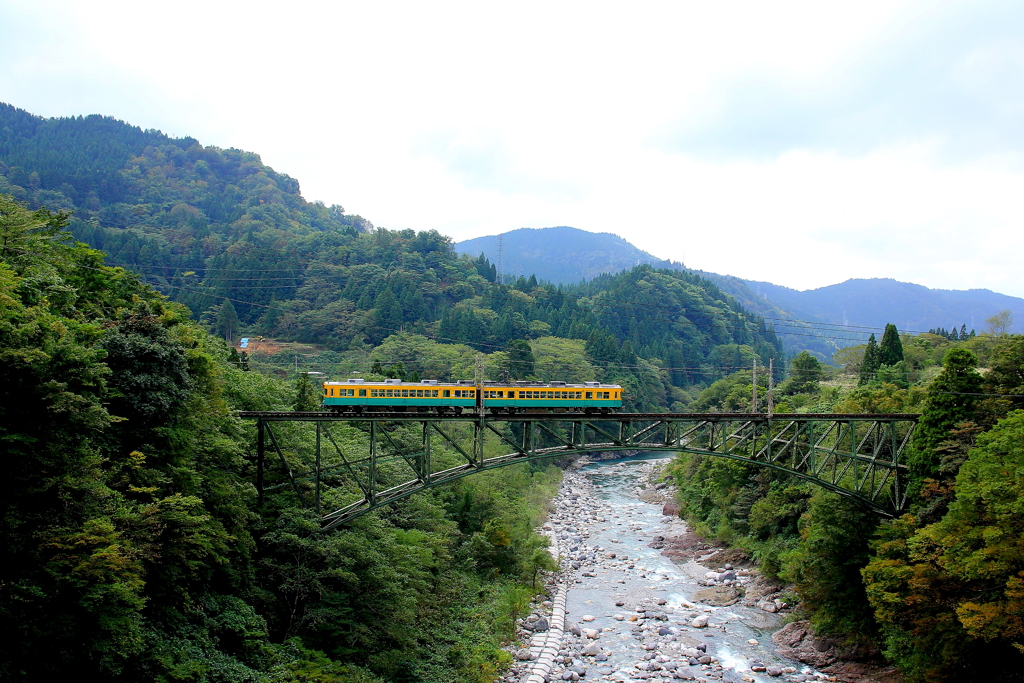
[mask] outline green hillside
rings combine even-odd
[[[345,214],[343,208],[305,201],[295,180],[262,164],[256,154],[205,146],[192,139],[175,139],[100,116],[46,120],[6,105],[0,107],[0,189],[32,205],[73,211],[70,228],[75,237],[109,254],[110,263],[131,269],[227,339],[235,340],[243,334],[317,345],[326,352],[312,361],[328,374],[370,370],[371,362],[397,362],[369,351],[394,334],[411,334],[497,353],[514,340],[578,339],[601,378],[646,387],[636,376],[646,372],[661,389],[634,391],[635,408],[662,409],[691,401],[690,387],[703,385],[739,368],[781,357],[781,346],[771,330],[711,283],[691,273],[642,266],[583,285],[554,285],[530,275],[499,285],[492,261],[458,254],[449,239],[437,233],[376,229],[362,217]]]

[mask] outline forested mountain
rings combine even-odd
[[[868,333],[860,328],[881,328],[895,320],[905,331],[926,331],[937,327],[964,326],[982,331],[987,319],[1005,310],[1010,311],[1019,329],[1024,323],[1024,299],[982,290],[938,290],[890,279],[857,279],[808,291],[800,291],[770,283],[701,271],[690,271],[716,284],[722,291],[736,299],[745,309],[774,323],[780,338],[791,355],[805,349],[827,359],[835,349],[863,343]],[[616,273],[642,262],[661,268],[685,270],[683,264],[659,259],[615,235],[590,233],[574,228],[515,229],[503,234],[503,258],[506,272],[514,272],[517,267],[529,263],[530,271],[553,282],[574,283],[605,273]],[[483,254],[493,261],[498,255],[498,236],[487,236],[457,243],[456,250],[474,256]],[[834,326],[848,326],[850,330],[837,330]]]
[[[353,369],[369,372],[367,351],[397,333],[424,335],[441,342],[464,344],[481,351],[499,351],[514,340],[578,339],[602,378],[635,384],[634,408],[665,409],[692,399],[686,391],[742,367],[783,355],[773,331],[711,283],[691,273],[642,265],[626,273],[596,278],[586,285],[557,286],[531,275],[500,285],[492,261],[459,255],[449,239],[437,233],[375,229],[366,219],[302,199],[297,182],[261,164],[256,154],[204,146],[191,139],[177,140],[103,117],[43,119],[8,106],[0,107],[0,187],[32,205],[73,211],[70,227],[75,237],[110,254],[110,262],[134,270],[229,340],[243,333],[320,345],[339,357],[366,357],[367,366]],[[654,382],[638,381],[636,373],[653,373]]]
[[[503,273],[513,278],[533,274],[539,279],[558,284],[574,284],[605,274],[614,274],[641,264],[651,265],[656,268],[683,269],[683,264],[657,258],[637,248],[621,237],[610,233],[593,233],[571,227],[562,226],[538,229],[522,228],[502,233],[501,237],[504,254]],[[484,254],[492,261],[497,262],[499,250],[499,236],[493,235],[466,240],[455,244],[455,251],[474,257]]]

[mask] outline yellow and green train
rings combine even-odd
[[[337,413],[361,413],[365,411],[390,412],[407,412],[411,411],[459,414],[466,410],[485,410],[492,413],[543,412],[564,412],[609,413],[622,407],[622,386],[588,381],[582,384],[517,382],[507,383],[486,382],[479,391],[471,380],[446,383],[435,380],[424,380],[420,382],[402,382],[398,380],[371,382],[360,379],[349,379],[345,381],[328,381],[323,383],[323,406]]]

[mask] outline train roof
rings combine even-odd
[[[376,386],[427,387],[439,386],[450,387],[471,387],[476,384],[471,380],[460,380],[453,382],[443,382],[436,380],[422,380],[418,382],[405,382],[397,380],[369,381],[357,378],[350,378],[343,381],[325,381],[323,385],[340,386],[353,385]],[[622,385],[593,382],[586,382],[578,384],[570,384],[563,382],[530,382],[526,381],[504,382],[486,381],[482,385],[486,387],[539,388],[551,388],[555,389],[574,388],[586,389],[591,388],[608,388],[619,389]]]

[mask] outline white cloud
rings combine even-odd
[[[562,225],[616,233],[660,257],[682,260],[695,267],[802,288],[827,285],[851,277],[893,277],[942,288],[985,287],[1024,296],[1012,255],[1020,252],[1022,173],[1020,119],[1024,74],[1020,11],[1004,2],[744,3],[651,2],[629,7],[583,3],[275,3],[40,0],[0,11],[13,39],[0,48],[0,99],[47,116],[102,113],[218,146],[253,150],[276,169],[299,179],[307,197],[339,204],[389,228],[437,229],[460,239],[517,228]]]

